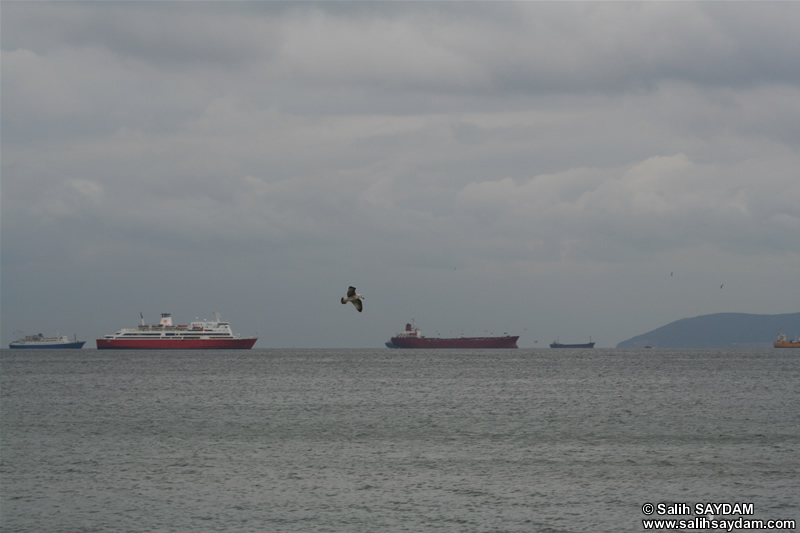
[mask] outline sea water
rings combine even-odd
[[[753,511],[743,518],[800,520],[800,350],[454,350],[380,350],[123,351],[71,350],[3,350],[0,356],[0,528],[5,532],[594,532],[643,531],[643,519],[660,517],[643,513],[645,504],[748,503]]]

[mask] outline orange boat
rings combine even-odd
[[[773,344],[774,348],[800,348],[800,338],[793,340],[788,340],[785,334],[781,333]]]

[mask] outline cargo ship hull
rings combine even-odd
[[[507,336],[505,337],[475,337],[453,338],[428,338],[424,337],[414,338],[408,338],[394,337],[389,340],[394,348],[409,349],[511,349],[518,348],[516,342],[519,336]]]
[[[593,341],[588,343],[578,344],[571,344],[551,343],[549,348],[592,348],[596,345]]]

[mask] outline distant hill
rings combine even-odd
[[[792,338],[800,333],[800,313],[768,315],[737,313],[717,313],[690,318],[684,318],[619,343],[616,348],[641,348],[648,346],[655,348],[721,348],[771,346],[778,334],[783,333]]]

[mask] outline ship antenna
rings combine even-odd
[[[140,311],[141,325],[144,326],[145,324],[143,316],[143,313],[141,312]]]

